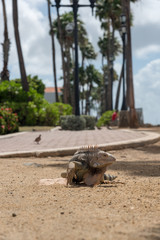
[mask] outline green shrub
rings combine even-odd
[[[16,113],[13,113],[11,108],[5,108],[1,107],[0,110],[0,134],[5,134],[9,133],[18,132],[19,130],[18,122],[18,118]]]
[[[60,121],[61,119],[61,128],[64,130],[84,130],[86,127],[86,121],[83,117],[79,116],[69,115],[67,116],[61,116]]]
[[[45,86],[42,80],[37,77],[39,76],[35,75],[35,76],[28,75],[27,78],[28,84],[29,82],[29,87],[35,90],[36,90],[36,92],[42,95],[44,95]],[[14,81],[17,83],[20,83],[21,85],[21,79],[15,79]]]
[[[27,77],[28,83],[29,81],[29,85],[32,89],[36,90],[36,92],[42,95],[44,95],[45,85],[41,79],[39,79],[37,75],[35,76],[28,75]]]
[[[25,125],[25,121],[27,112],[27,107],[28,103],[26,102],[9,102],[7,101],[2,104],[4,105],[1,105],[1,107],[4,106],[4,108],[10,108],[14,111],[12,112],[16,112],[18,116],[19,124],[21,125]]]
[[[72,108],[70,105],[61,103],[55,103],[51,104],[46,101],[41,93],[43,93],[43,83],[38,88],[39,80],[36,76],[32,79],[29,75],[29,83],[30,87],[28,92],[23,91],[21,84],[19,79],[8,81],[3,81],[0,85],[0,107],[11,108],[18,114],[19,124],[22,126],[29,126],[42,125],[55,126],[60,124],[60,115],[72,115]],[[3,129],[0,130],[3,131]]]
[[[25,92],[22,88],[21,84],[12,80],[10,81],[3,81],[0,85],[0,101],[1,103],[8,102],[10,103],[13,102],[19,103],[24,102],[32,101],[36,102],[36,105],[40,105],[42,103],[43,95],[38,93],[37,92],[36,90],[31,87],[30,87],[28,92]]]
[[[47,104],[39,110],[39,125],[50,126],[56,126],[58,124],[59,120],[59,113],[57,108],[51,104],[47,103],[49,104]]]
[[[1,114],[1,109],[0,111],[0,135],[5,134],[6,124],[6,122],[4,118]]]
[[[60,125],[60,117],[62,116],[71,115],[72,113],[72,106],[68,104],[65,104],[57,102],[55,103],[50,104],[55,108],[56,106],[56,110],[57,109],[59,114],[59,118],[57,124],[58,125]]]
[[[34,100],[36,101],[22,102],[5,102],[3,105],[7,108],[11,107],[13,110],[14,113],[15,111],[18,115],[19,123],[22,126],[33,126],[38,125],[47,126],[53,126],[60,125],[60,116],[65,114],[69,112],[70,113],[72,112],[72,108],[70,105],[66,104],[59,103],[57,104],[53,103],[53,104],[48,103],[44,98],[39,98],[39,94],[34,96]]]
[[[82,115],[81,117],[83,117],[86,121],[86,129],[91,130],[95,129],[96,120],[95,117],[86,115]]]
[[[106,111],[106,112],[102,114],[102,115],[98,121],[96,125],[98,127],[104,126],[108,125],[112,118],[112,115],[114,111]]]
[[[71,115],[72,113],[72,106],[71,105],[58,102],[54,103],[52,105],[58,108],[60,116],[63,115]]]
[[[2,103],[7,101],[10,102],[14,101],[15,102],[22,102],[27,101],[27,97],[28,97],[26,92],[24,90],[23,92],[22,85],[20,83],[16,83],[16,82],[12,80],[10,81],[5,81],[1,82],[0,87],[0,102]]]
[[[67,114],[67,113],[71,114],[72,112],[72,107],[70,105],[61,103],[53,103],[51,104],[46,101],[44,101],[43,105],[42,105],[40,110],[39,111],[39,122],[38,120],[39,125],[44,125],[53,126],[60,125],[60,117]]]
[[[25,125],[29,126],[33,126],[37,125],[38,115],[38,111],[37,107],[34,102],[30,102],[32,101],[28,102],[26,109],[25,124]]]

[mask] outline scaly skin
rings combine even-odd
[[[93,147],[88,147],[77,151],[69,162],[67,169],[67,173],[62,173],[61,176],[67,178],[67,186],[68,184],[72,185],[75,182],[83,182],[88,186],[94,186],[99,184],[104,181],[106,177],[107,180],[107,178],[105,174],[107,167],[117,160],[110,154],[98,149],[99,148]],[[115,176],[110,177],[112,176],[109,175],[110,180],[112,180],[116,178]]]

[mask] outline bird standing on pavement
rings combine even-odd
[[[41,140],[41,134],[36,138],[35,137],[34,143],[35,141],[38,145]]]

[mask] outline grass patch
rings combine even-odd
[[[53,126],[20,126],[19,128],[19,132],[23,132],[34,131],[48,131],[54,128]]]

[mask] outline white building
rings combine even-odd
[[[55,89],[54,87],[48,87],[46,88],[45,89],[44,97],[49,103],[53,103],[56,102],[56,98]],[[62,95],[62,90],[61,92],[62,88],[60,87],[58,87],[58,94],[59,96]]]

